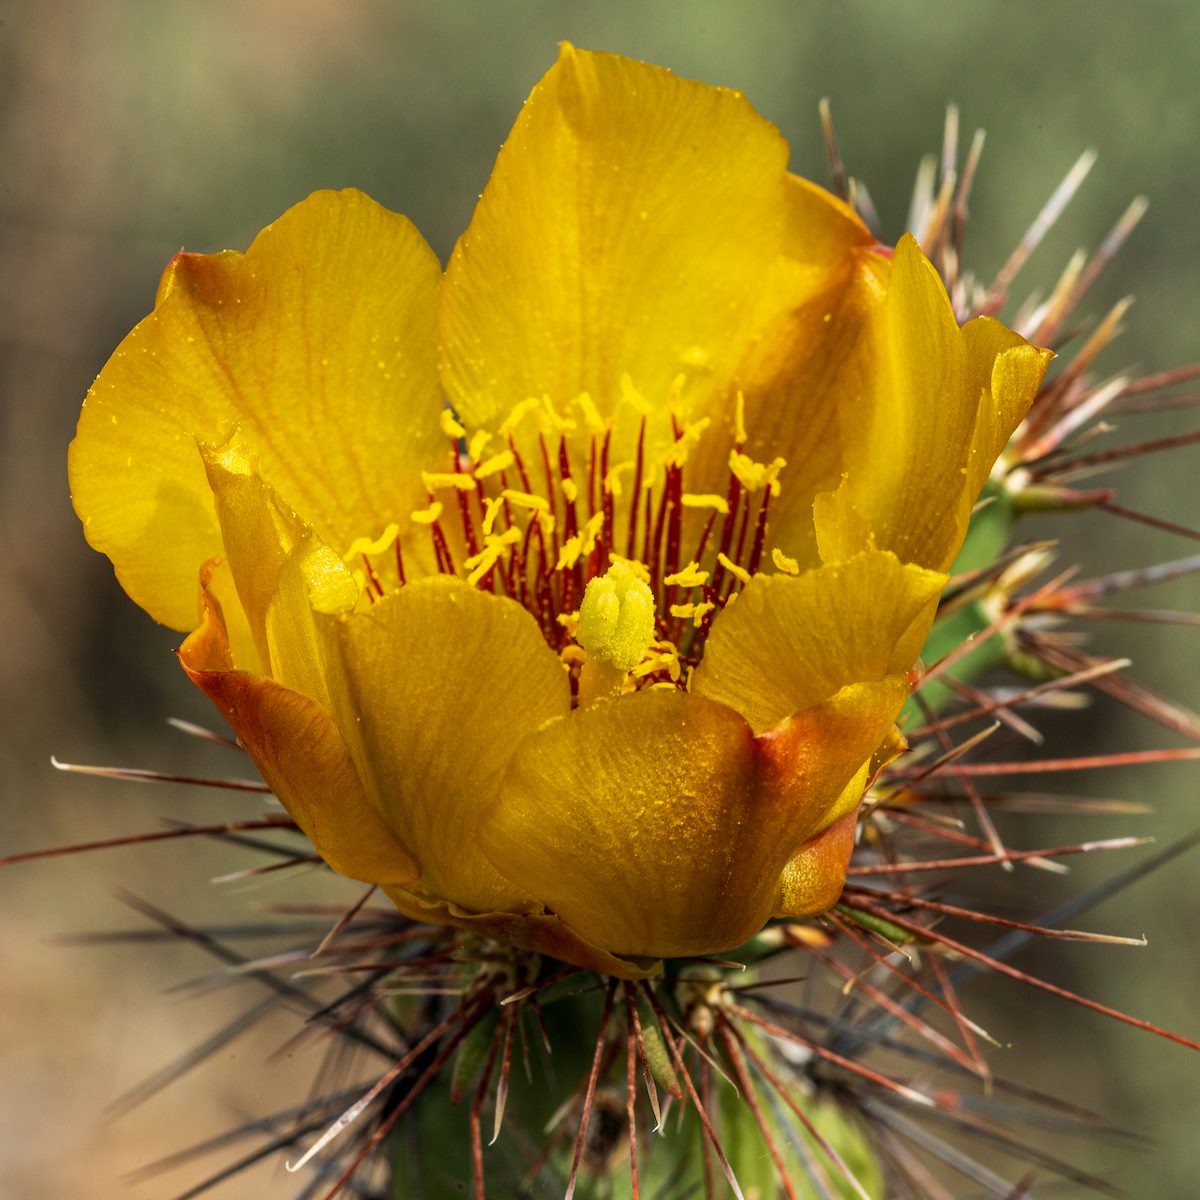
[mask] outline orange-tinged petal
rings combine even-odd
[[[311,699],[246,671],[234,670],[219,605],[206,594],[204,621],[184,643],[178,655],[187,674],[225,716],[267,783],[327,863],[345,876],[373,883],[412,884],[417,878],[416,862],[369,801],[330,712]]]
[[[779,877],[774,915],[805,916],[825,911],[840,896],[854,839],[857,809],[873,768],[876,751],[892,731],[895,718],[910,692],[906,675],[892,674],[878,682],[849,684],[827,700],[780,723],[759,739],[764,755],[763,787],[777,794],[781,803],[797,815],[786,843],[792,850]],[[802,813],[809,817],[807,824],[798,819]]]
[[[110,556],[124,589],[157,619],[184,631],[197,624],[195,581],[199,565],[222,552],[221,538],[197,443],[221,444],[238,426],[287,506],[298,511],[339,554],[355,537],[376,534],[421,504],[418,473],[446,444],[437,422],[441,394],[436,374],[435,315],[440,273],[437,259],[411,223],[355,191],[315,193],[265,228],[246,253],[179,254],[166,269],[155,310],[123,341],[89,391],[69,458],[74,503],[92,545]]]
[[[847,869],[854,846],[858,813],[857,806],[804,844],[793,855],[785,867],[780,883],[780,891],[774,916],[800,917],[817,915],[830,909],[838,900],[843,888]]]
[[[219,606],[230,659],[228,669],[244,669],[256,674],[263,674],[265,670],[249,621],[241,604],[228,562],[223,557],[211,560],[201,568],[200,576],[201,612],[206,594]]]
[[[330,698],[340,727],[376,807],[421,865],[421,891],[477,913],[529,907],[529,892],[519,882],[504,882],[476,845],[477,830],[494,800],[504,768],[523,737],[570,708],[569,680],[561,661],[548,647],[532,616],[511,600],[480,592],[452,576],[416,582],[347,617],[324,619]]]
[[[729,950],[758,930],[777,906],[780,876],[793,850],[819,830],[872,753],[902,701],[904,689],[893,682],[850,690],[797,716],[767,738],[755,739],[745,721],[730,709],[699,696],[653,689],[580,708],[525,739],[511,762],[499,799],[480,831],[484,851],[507,877],[518,880],[584,941],[619,955],[657,958]]]
[[[843,563],[827,564],[798,576],[757,575],[713,623],[702,662],[693,675],[692,691],[738,710],[757,734],[772,728],[790,715],[828,698],[847,684],[878,681],[906,670],[917,660],[947,577],[903,562],[888,552],[868,550]]]
[[[857,806],[870,774],[874,753],[887,736],[909,692],[907,676],[892,673],[879,681],[847,685],[825,700],[791,716],[757,739],[763,756],[763,786],[773,794],[789,816],[785,839],[789,851]]]
[[[780,134],[738,93],[694,83],[642,62],[565,47],[556,63],[534,89],[502,149],[469,228],[456,246],[443,288],[440,327],[445,384],[457,411],[469,424],[495,426],[525,397],[548,395],[560,405],[586,391],[604,415],[613,412],[625,374],[649,403],[663,405],[676,375],[686,376],[680,402],[693,416],[731,398],[737,367],[771,315],[793,307],[828,285],[830,272],[841,268],[840,247],[849,239],[867,239],[861,223],[833,198],[786,175],[787,146]]]

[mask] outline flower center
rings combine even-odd
[[[654,410],[644,402],[623,404],[613,419],[603,420],[586,394],[563,417],[547,399],[522,401],[496,432],[470,435],[447,409],[440,420],[450,444],[444,470],[422,472],[429,505],[411,514],[413,524],[402,538],[394,525],[376,540],[358,539],[346,555],[371,603],[394,586],[403,586],[419,558],[422,575],[430,570],[462,577],[471,585],[516,600],[535,617],[548,643],[570,667],[576,692],[580,667],[590,654],[629,674],[625,687],[686,687],[687,672],[701,660],[705,638],[715,613],[732,601],[764,561],[770,500],[779,494],[783,459],[761,464],[746,456],[740,397],[723,492],[688,490],[689,464],[702,437],[711,437],[708,418],[687,425],[672,404]],[[770,556],[776,568],[795,574],[797,565],[776,549]],[[655,433],[667,433],[665,450],[652,457],[646,448]],[[629,444],[630,456],[617,461],[617,447]]]

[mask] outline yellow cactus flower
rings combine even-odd
[[[938,276],[909,236],[887,251],[843,203],[787,171],[787,143],[741,96],[623,58],[566,48],[526,102],[445,274],[414,226],[356,191],[315,193],[268,226],[245,253],[179,254],[166,269],[154,309],[124,340],[89,391],[70,456],[73,497],[91,544],[108,555],[125,590],[156,619],[189,634],[179,654],[186,672],[227,717],[271,788],[333,869],[380,885],[406,915],[461,926],[620,977],[647,973],[659,958],[730,950],[775,916],[819,913],[838,898],[872,759],[889,738],[946,577],[991,466],[1033,398],[1048,356],[989,318],[958,327]]]

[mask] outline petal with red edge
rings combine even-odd
[[[759,930],[777,904],[780,877],[793,850],[840,814],[835,809],[885,733],[906,692],[902,679],[848,689],[756,741],[742,718],[724,706],[694,695],[656,689],[597,703],[551,723],[525,740],[510,765],[498,801],[480,831],[484,850],[506,877],[520,881],[583,940],[618,955],[654,958],[727,951]]]
[[[858,812],[856,807],[800,847],[788,862],[782,875],[775,916],[784,917],[814,916],[827,911],[837,903],[842,891],[855,840]]]
[[[794,715],[757,739],[763,756],[763,786],[774,794],[788,817],[787,827],[781,835],[790,850],[855,807],[868,780],[875,751],[886,738],[910,690],[905,675],[891,675],[878,682],[849,684],[827,699]]]
[[[331,714],[319,704],[268,679],[233,669],[220,609],[210,599],[201,627],[186,640],[178,655],[186,672],[229,722],[268,785],[328,864],[343,875],[373,883],[412,884],[417,876],[417,864],[368,799]]]

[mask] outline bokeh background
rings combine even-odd
[[[86,547],[66,494],[65,455],[83,392],[119,338],[150,308],[159,271],[174,251],[243,248],[261,226],[315,187],[355,185],[411,216],[444,258],[465,224],[516,109],[563,39],[652,60],[688,76],[741,88],[791,139],[794,169],[824,180],[816,101],[830,96],[849,170],[865,179],[893,237],[901,231],[916,160],[938,146],[946,101],[959,102],[965,134],[985,126],[989,140],[973,198],[969,258],[985,277],[994,272],[1057,180],[1086,146],[1101,152],[1091,179],[1027,271],[1026,286],[1046,286],[1076,246],[1095,247],[1134,193],[1150,197],[1149,215],[1093,297],[1097,310],[1130,291],[1139,299],[1102,371],[1172,366],[1200,358],[1200,158],[1200,8],[1190,0],[1111,4],[1095,0],[840,0],[559,3],[450,0],[5,0],[0,22],[0,854],[153,828],[162,817],[221,821],[247,809],[235,796],[61,776],[49,758],[222,774],[238,769],[219,749],[168,729],[166,716],[213,720],[173,663],[174,635],[153,625],[117,589],[107,563]],[[253,860],[195,842],[16,866],[0,874],[0,1195],[20,1200],[172,1196],[196,1170],[129,1186],[122,1173],[303,1089],[309,1062],[264,1063],[282,1034],[241,1041],[140,1111],[111,1120],[104,1104],[225,1021],[240,997],[171,995],[168,987],[210,969],[196,953],[172,946],[64,948],[53,939],[80,929],[134,929],[142,922],[112,896],[118,885],[193,920],[233,919],[284,891],[208,882]],[[994,1067],[1098,1108],[1156,1139],[1144,1152],[1114,1142],[1064,1147],[1144,1200],[1194,1197],[1200,1172],[1200,1058],[1013,985],[984,981],[968,993],[979,1018],[1007,1043]],[[1145,950],[1053,944],[1020,957],[1019,965],[1146,1018],[1200,1038],[1199,854],[1184,858],[1078,923],[1151,939]],[[1195,764],[1046,781],[1154,805],[1150,816],[1064,820],[1027,831],[1025,845],[1146,831],[1165,841],[1200,825]],[[1194,545],[1098,514],[1063,523],[1063,556],[1093,573],[1185,556]],[[1139,679],[1196,705],[1200,655],[1196,630],[1115,626],[1101,630],[1104,648],[1133,656]],[[1121,499],[1130,505],[1195,525],[1198,452],[1185,450],[1122,472]],[[1055,730],[1078,747],[1137,748],[1180,741],[1121,710],[1102,707]],[[229,1197],[291,1196],[296,1182],[274,1165],[217,1193]],[[1185,427],[1187,413],[1125,419],[1119,437],[1152,436]],[[1050,907],[1066,890],[1032,871],[1021,877],[1031,912]],[[1156,606],[1196,607],[1196,587],[1183,580],[1154,597]],[[1130,859],[1077,865],[1070,887],[1099,879]]]

